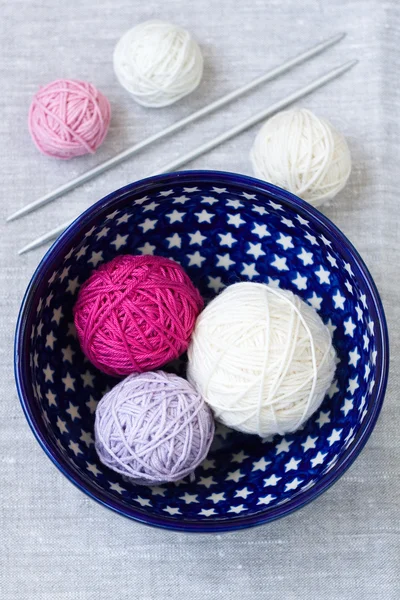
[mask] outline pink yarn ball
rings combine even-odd
[[[113,376],[122,376],[156,369],[186,352],[196,319],[204,304],[200,294],[180,265],[169,259],[156,256],[143,256],[121,255],[97,269],[81,287],[74,309],[74,321],[82,350],[92,363],[99,369]]]
[[[95,152],[105,138],[109,127],[111,112],[109,100],[91,84],[86,82],[75,80],[65,80],[59,79],[41,88],[34,97],[30,106],[28,123],[32,138],[39,151],[48,156],[64,159],[68,159]]]

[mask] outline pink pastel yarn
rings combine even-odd
[[[35,95],[30,106],[28,123],[32,138],[39,151],[48,156],[64,159],[68,159],[95,152],[105,138],[109,127],[111,112],[109,100],[91,84],[83,81],[60,79],[48,84],[40,89]]]
[[[203,307],[203,299],[181,266],[169,259],[156,256],[121,255],[97,269],[81,287],[74,309],[74,320],[82,351],[96,367],[112,376],[123,376],[155,369],[178,357],[187,349],[197,316]]]

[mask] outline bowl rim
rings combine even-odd
[[[333,222],[314,207],[293,194],[269,183],[249,176],[229,172],[208,170],[184,170],[150,177],[136,181],[114,191],[93,204],[76,218],[47,251],[34,272],[24,295],[17,320],[14,349],[14,368],[17,391],[25,416],[33,433],[43,450],[58,469],[83,492],[102,505],[125,517],[150,525],[177,531],[198,532],[217,532],[237,530],[263,524],[287,515],[304,506],[319,496],[338,480],[351,465],[364,447],[375,425],[381,409],[387,385],[389,366],[389,345],[388,330],[382,302],[370,272],[355,247]],[[293,208],[302,216],[310,219],[333,239],[352,268],[363,279],[369,308],[374,314],[377,360],[376,369],[379,374],[370,400],[371,407],[353,443],[344,451],[342,456],[326,474],[311,487],[284,503],[248,516],[243,515],[217,521],[197,521],[193,519],[178,520],[164,515],[150,514],[137,507],[126,504],[123,500],[113,501],[97,486],[91,486],[72,468],[59,449],[51,444],[41,429],[40,410],[29,384],[29,341],[33,319],[31,321],[33,301],[44,279],[44,273],[53,271],[78,231],[88,225],[94,217],[102,215],[126,197],[152,187],[193,183],[199,180],[203,183],[228,184],[250,190],[254,193],[261,192]]]

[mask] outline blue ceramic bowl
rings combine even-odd
[[[82,214],[53,245],[36,270],[22,304],[16,332],[15,355],[16,382],[22,405],[30,425],[41,446],[58,468],[78,487],[100,503],[128,517],[157,526],[186,531],[220,531],[248,527],[281,517],[309,502],[329,487],[356,458],[374,427],[384,398],[388,369],[388,334],[380,298],[366,266],[352,245],[328,219],[300,199],[272,185],[243,176],[221,172],[193,171],[158,176],[134,183],[107,196]],[[331,329],[338,357],[335,381],[321,407],[299,432],[266,440],[218,427],[214,445],[207,460],[196,471],[195,480],[157,487],[138,486],[107,469],[98,460],[93,443],[94,410],[99,399],[117,381],[97,371],[81,354],[73,325],[72,310],[80,284],[88,278],[93,268],[121,253],[154,253],[179,261],[207,300],[211,298],[227,285],[243,280],[273,283],[293,291],[315,307]],[[184,374],[184,358],[170,367]]]

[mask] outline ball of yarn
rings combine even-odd
[[[329,122],[304,109],[294,109],[281,112],[267,120],[257,135],[251,151],[251,160],[256,177],[263,179],[294,193],[314,206],[318,206],[334,198],[346,184],[351,171],[351,157],[348,145],[343,135],[336,131]]]
[[[332,381],[335,369],[335,353],[332,345],[330,332],[314,309],[289,291],[281,290],[260,283],[242,282],[230,286],[214,299],[199,316],[189,348],[188,379],[204,397],[214,411],[216,418],[229,427],[264,437],[291,432],[299,428],[320,405]]]
[[[111,114],[109,100],[91,84],[86,82],[75,80],[64,80],[60,79],[48,84],[40,89],[33,98],[29,112],[29,128],[33,141],[40,152],[48,156],[64,159],[68,159],[94,152],[102,143],[108,131]]]
[[[95,366],[109,375],[121,376],[155,369],[176,358],[186,351],[196,318],[203,306],[202,298],[181,266],[169,259],[157,256],[144,256],[121,255],[97,269],[81,287],[74,309],[74,321],[82,350]]]
[[[132,375],[123,380],[104,396],[97,406],[95,418],[95,447],[101,462],[113,470],[133,479],[137,483],[152,485],[180,480],[190,474],[206,457],[214,435],[214,421],[210,410],[199,393],[185,380],[173,374],[160,371]]]
[[[163,107],[174,103],[194,90],[200,83],[203,72],[203,59],[201,51],[197,43],[188,31],[173,24],[158,20],[152,20],[140,24],[126,32],[116,45],[114,53],[114,69],[117,77],[122,86],[132,94],[134,98],[139,104],[149,107]]]

